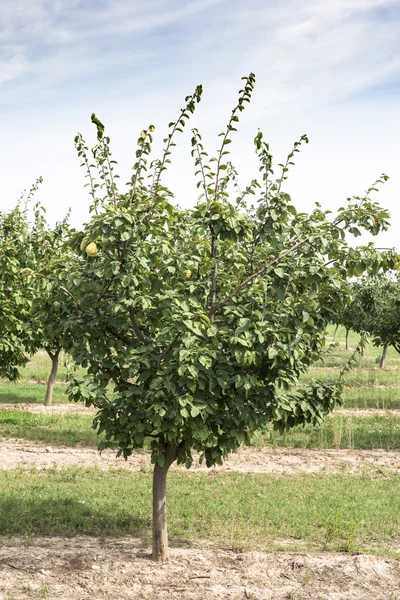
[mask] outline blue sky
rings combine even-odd
[[[391,177],[378,197],[391,210],[393,227],[379,239],[379,245],[397,246],[397,225],[400,219],[400,42],[400,5],[398,0],[246,0],[31,0],[1,0],[0,5],[0,117],[2,177],[0,182],[1,208],[10,207],[24,190],[41,174],[45,181],[37,197],[46,205],[51,222],[62,217],[70,206],[75,226],[86,220],[89,198],[73,144],[74,133],[81,131],[91,145],[95,139],[89,116],[94,111],[107,126],[123,182],[129,178],[138,132],[150,123],[157,125],[155,151],[159,150],[169,121],[174,119],[186,95],[202,82],[205,94],[192,123],[201,130],[208,150],[212,154],[218,146],[217,134],[222,130],[236,99],[241,76],[255,71],[257,82],[252,104],[244,114],[232,148],[232,157],[244,185],[258,172],[251,142],[259,127],[268,139],[277,162],[281,162],[302,133],[308,133],[311,142],[299,156],[287,186],[297,206],[306,211],[317,200],[326,208],[341,206],[348,195],[360,194],[384,171]],[[166,181],[181,204],[191,205],[197,196],[189,147],[189,134],[179,140]]]

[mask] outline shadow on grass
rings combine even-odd
[[[30,383],[8,383],[0,382],[0,404],[9,403],[15,404],[22,403],[43,404],[45,399],[47,386],[42,384]],[[54,388],[53,393],[53,403],[64,403],[68,402],[68,398],[66,394],[66,386],[57,384]]]
[[[151,531],[151,520],[136,514],[134,509],[129,512],[121,508],[117,509],[112,505],[97,509],[83,501],[81,502],[71,498],[63,498],[47,500],[40,498],[35,498],[33,494],[29,499],[21,499],[20,495],[14,494],[0,500],[0,535],[56,535],[71,536],[78,535],[101,536],[115,536],[130,535],[138,537],[148,536]]]
[[[0,436],[4,438],[14,438],[46,442],[56,445],[61,445],[74,446],[78,444],[89,446],[97,446],[101,438],[92,427],[93,416],[83,415],[58,415],[56,414],[50,415],[11,410],[5,410],[3,408],[0,412]]]
[[[28,394],[19,396],[13,396],[9,393],[0,393],[0,404],[19,404],[26,403],[35,405],[44,403],[44,397],[42,398],[35,397],[35,394],[30,395]]]

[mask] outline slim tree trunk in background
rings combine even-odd
[[[345,337],[346,343],[346,350],[350,349],[349,348],[349,329],[346,328],[346,339]]]
[[[167,473],[170,467],[177,457],[177,449],[171,446],[167,446],[165,452],[165,463],[163,467],[155,465],[153,475],[153,536],[152,557],[155,562],[166,562],[169,558],[166,507],[166,483]]]
[[[382,368],[384,367],[384,363],[385,363],[388,346],[386,344],[383,348],[382,355],[380,361],[379,367]]]
[[[361,352],[360,354],[361,358],[364,358],[365,351],[364,344],[361,348]]]
[[[52,362],[51,372],[48,381],[45,400],[44,405],[49,407],[52,403],[53,389],[57,374],[60,350],[57,350],[54,354],[46,349],[46,350]]]
[[[336,324],[336,325],[333,336],[333,340],[335,340],[336,336],[339,326],[339,324]]]

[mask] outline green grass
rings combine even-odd
[[[47,382],[50,374],[51,366],[51,361],[47,354],[43,351],[33,356],[25,368],[21,369],[21,381],[32,380],[42,382]],[[63,363],[64,363],[63,356],[60,356],[59,365],[57,376],[57,381],[66,381],[67,370]]]
[[[5,438],[11,438],[24,439],[33,441],[44,442],[55,445],[75,446],[79,444],[85,446],[96,446],[101,439],[91,427],[93,420],[93,416],[89,415],[75,414],[67,414],[63,415],[57,414],[36,414],[27,412],[11,410],[0,410],[0,437]]]
[[[365,477],[352,479],[345,475],[304,475],[288,478],[264,475],[223,473],[171,473],[168,477],[168,515],[171,543],[195,542],[199,538],[208,539],[224,547],[270,549],[277,546],[292,550],[298,545],[318,550],[367,551],[389,552],[391,543],[400,539],[400,480],[397,476],[390,480]],[[122,471],[103,473],[96,469],[70,469],[59,472],[28,472],[21,470],[0,473],[0,534],[61,535],[71,536],[81,534],[101,536],[132,534],[149,538],[151,522],[151,475],[146,473],[132,474]]]
[[[322,360],[315,364],[316,367],[325,367],[340,368],[346,363],[351,356],[352,352],[341,351],[335,350],[335,353],[326,355],[323,361]],[[372,356],[367,356],[360,358],[360,368],[365,369],[370,369],[379,368],[380,355]],[[384,369],[388,369],[400,370],[400,362],[399,358],[390,358],[385,361]]]
[[[9,404],[28,403],[43,404],[46,393],[46,385],[37,383],[13,383],[5,381],[0,381],[0,404],[11,403]],[[62,384],[56,384],[53,389],[53,403],[63,403],[68,402],[68,398],[66,394],[66,386]]]
[[[254,445],[258,447],[265,446],[293,448],[334,449],[374,449],[395,450],[400,449],[400,418],[395,416],[348,416],[342,414],[329,416],[320,429],[309,426],[293,428],[290,432],[281,435],[275,432],[270,432],[270,437],[262,436],[255,438]],[[26,412],[10,410],[0,410],[0,437],[22,439],[57,445],[75,446],[78,444],[84,446],[96,446],[101,439],[91,427],[94,416],[82,414],[37,414]]]
[[[400,387],[394,388],[352,387],[346,387],[343,396],[343,408],[372,409],[400,409]]]
[[[350,387],[351,386],[396,386],[400,385],[400,370],[392,370],[380,369],[377,367],[368,369],[362,368],[355,368],[347,374],[344,380],[346,385]],[[313,379],[320,379],[325,380],[330,377],[337,378],[341,369],[336,368],[312,367],[309,372],[301,377],[301,382],[306,383]]]
[[[374,449],[395,450],[400,449],[400,418],[395,416],[348,416],[340,414],[328,417],[320,428],[315,428],[310,426],[302,427],[296,427],[282,435],[272,430],[269,436],[262,436],[255,438],[254,445],[258,447],[263,446],[294,448],[335,449],[347,449],[370,450]]]
[[[31,380],[43,383],[47,382],[50,374],[51,366],[51,361],[45,351],[42,351],[32,356],[29,362],[21,371],[21,381],[24,382]],[[57,381],[65,382],[67,375],[67,369],[64,365],[64,354],[60,355],[59,366],[57,376]],[[79,369],[78,373],[82,374],[85,370]]]

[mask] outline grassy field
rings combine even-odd
[[[317,429],[310,426],[296,428],[289,432],[282,435],[272,431],[268,434],[257,437],[254,441],[254,446],[259,447],[265,446],[295,448],[330,449],[374,449],[395,450],[400,449],[400,417],[389,415],[348,416],[344,414],[330,416],[322,426]],[[84,414],[37,414],[23,411],[7,410],[2,409],[0,413],[0,436],[4,439],[15,438],[47,443],[53,445],[80,446],[96,446],[101,439],[91,427],[93,416]]]
[[[168,514],[171,543],[193,542],[197,539],[208,539],[224,547],[270,549],[304,549],[390,553],[394,544],[400,543],[400,478],[396,477],[391,480],[364,478],[352,479],[344,475],[302,475],[290,478],[262,475],[213,472],[209,474],[197,473],[171,473],[168,478],[169,502]],[[121,471],[103,473],[96,469],[66,469],[61,472],[27,472],[20,470],[0,474],[0,532],[8,534],[72,536],[78,534],[102,536],[114,536],[127,534],[149,537],[151,524],[151,473],[132,474]]]
[[[24,403],[30,403],[43,404],[46,393],[46,385],[33,382],[29,383],[22,380],[21,382],[15,383],[4,381],[0,381],[0,404],[15,403],[15,404]],[[66,393],[66,385],[60,382],[54,386],[53,393],[53,400],[55,404],[69,402]]]
[[[75,445],[96,446],[101,438],[97,434],[91,426],[93,421],[93,416],[89,415],[73,414],[37,414],[23,411],[7,410],[0,410],[0,436],[4,439],[15,438],[47,443],[56,445],[77,446]]]
[[[345,471],[339,475],[319,474],[302,474],[294,476],[274,476],[262,474],[173,472],[169,477],[169,523],[172,543],[195,543],[196,539],[205,538],[224,547],[270,549],[314,549],[334,551],[367,551],[386,554],[396,552],[400,542],[400,480],[398,476],[353,476]],[[31,471],[18,468],[12,471],[0,472],[0,534],[36,534],[72,536],[78,534],[107,536],[129,534],[149,537],[151,513],[150,508],[151,474],[69,468],[62,470]],[[380,370],[378,363],[381,349],[368,345],[358,367],[347,376],[341,412],[330,416],[319,430],[311,427],[298,428],[281,436],[275,433],[258,437],[254,443],[257,447],[321,449],[400,450],[400,418],[392,409],[400,409],[400,356],[390,348],[385,368]],[[10,410],[6,407],[0,411],[0,438],[67,446],[94,446],[100,441],[91,426],[93,415],[67,412],[63,414]],[[34,407],[43,403],[50,364],[48,356],[42,353],[35,356],[23,371],[19,383],[0,382],[0,404],[30,404]],[[321,364],[317,364],[301,379],[337,377],[341,367],[353,352],[344,348],[344,330],[339,330],[336,337],[337,345]],[[54,396],[54,403],[66,404],[66,369],[61,364]],[[354,350],[359,338],[351,332],[350,345]],[[375,409],[385,409],[387,414],[375,413]]]

